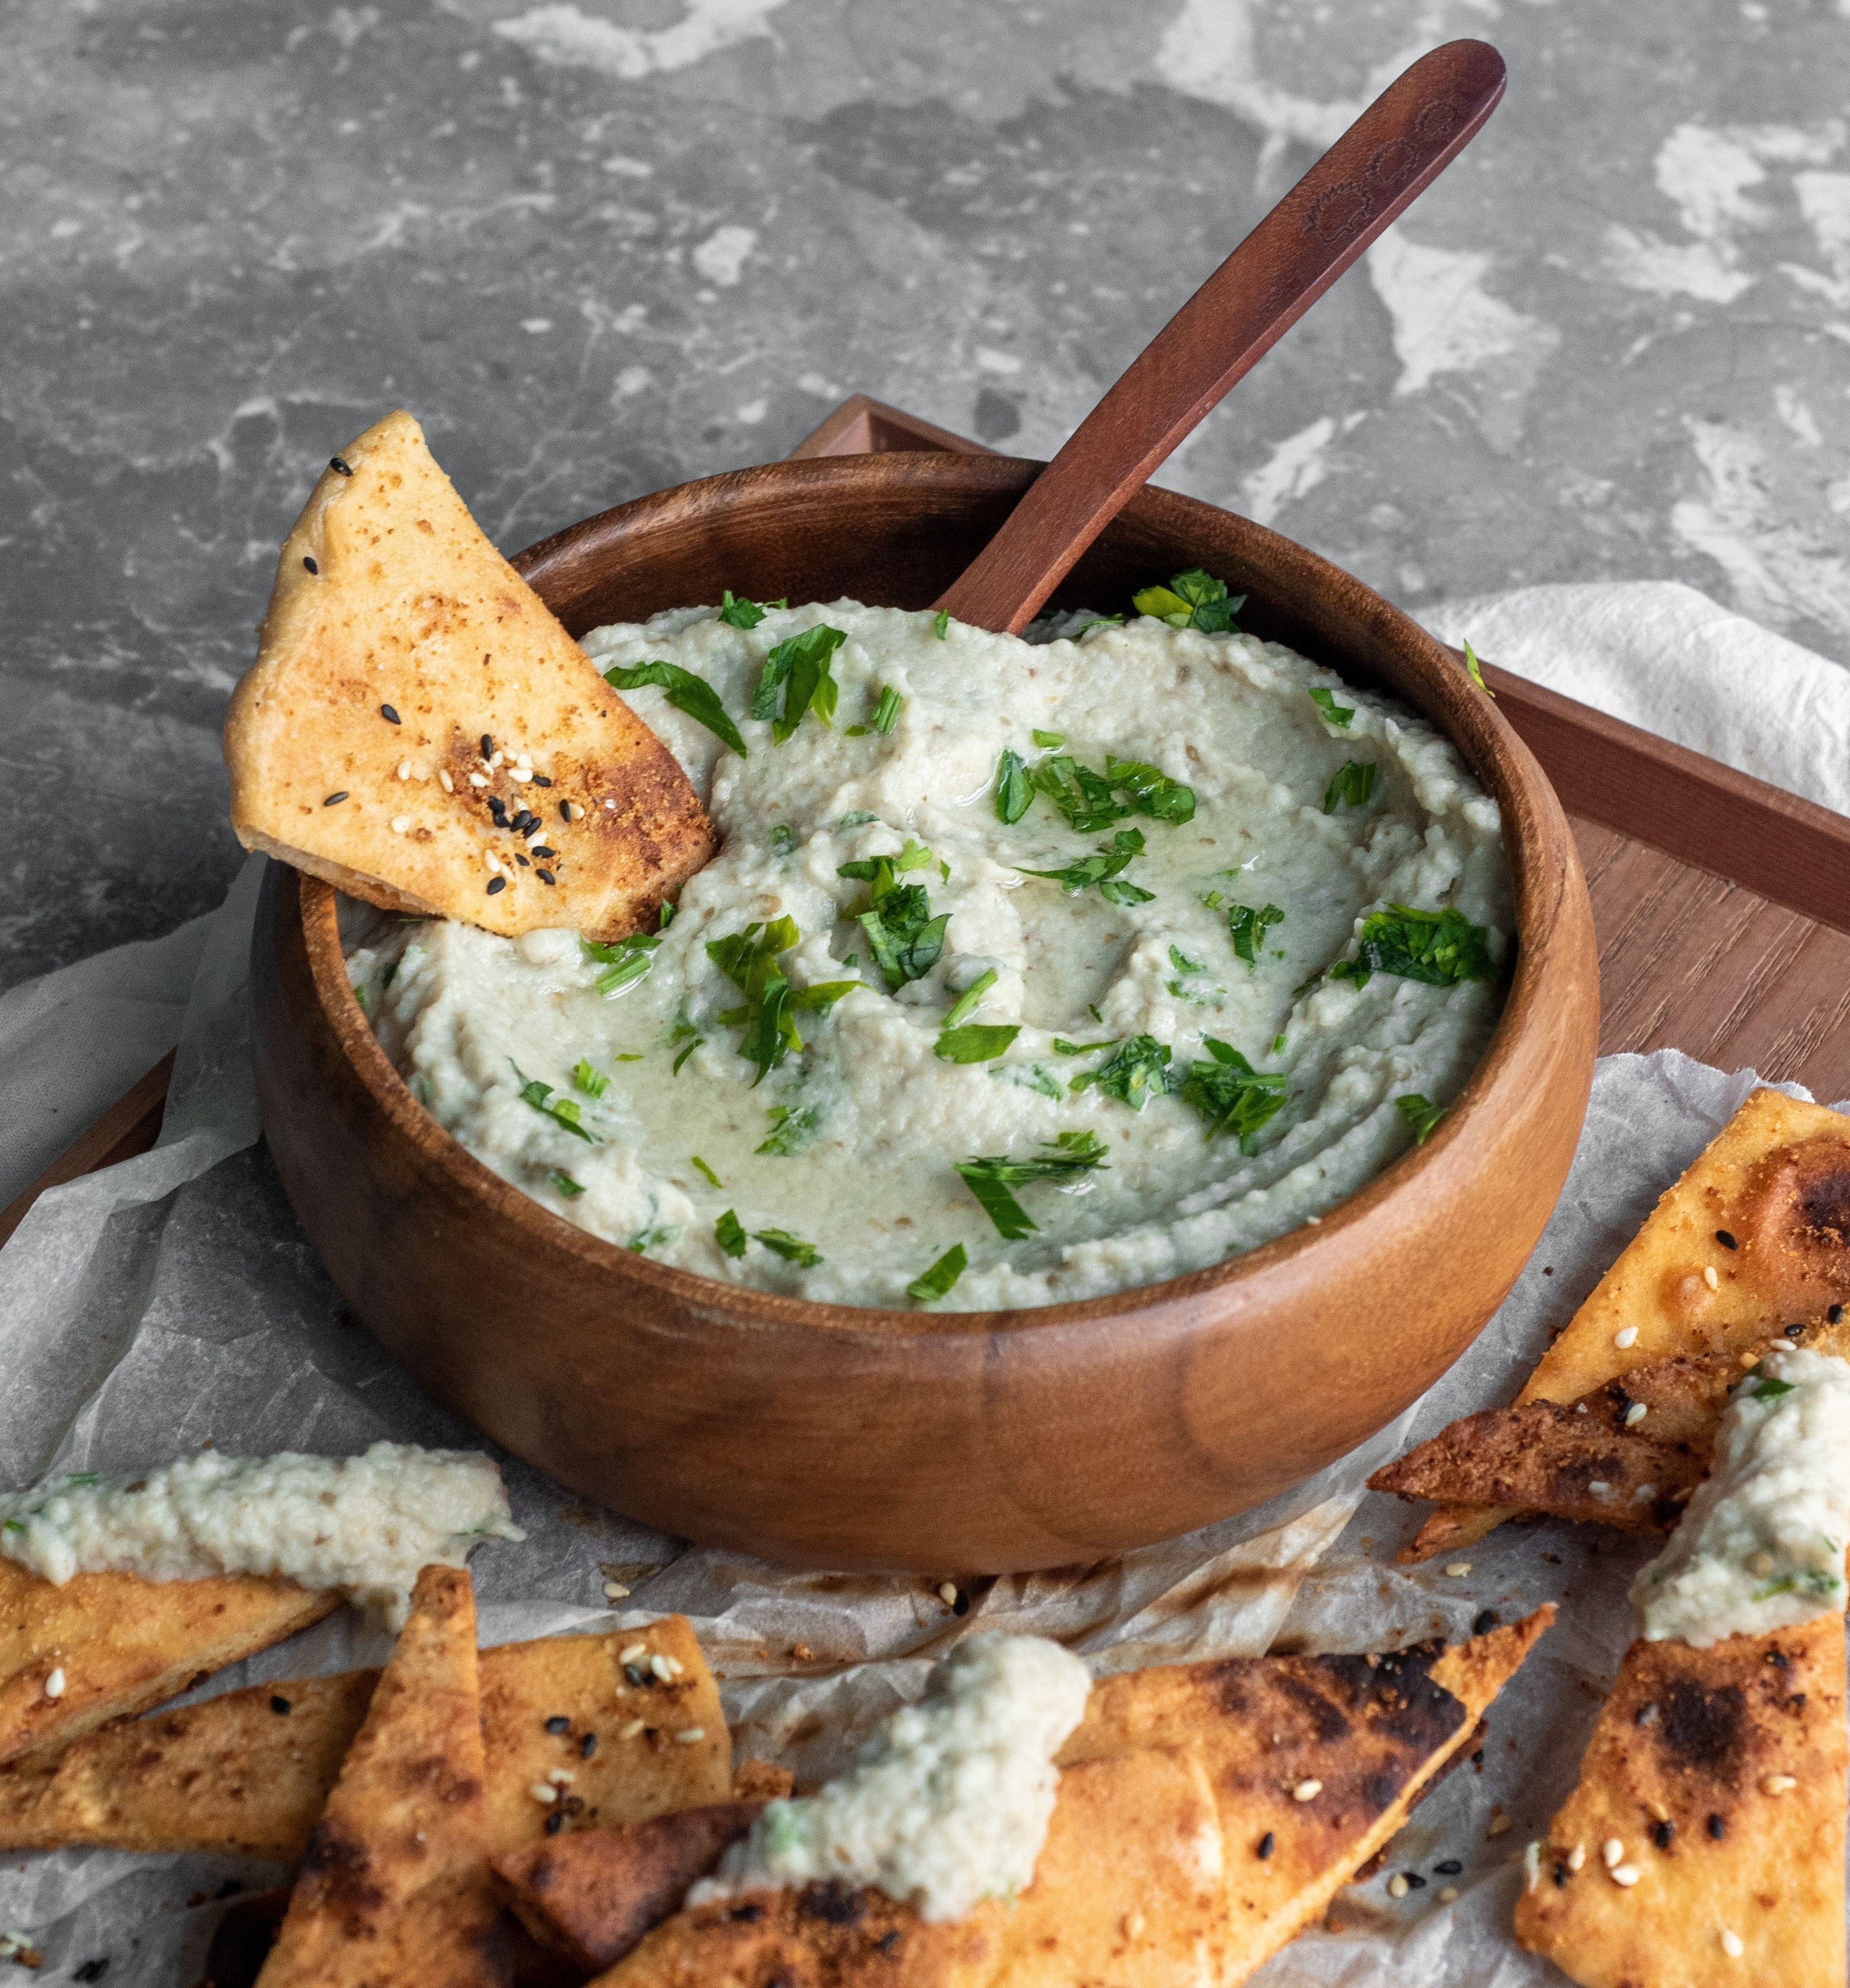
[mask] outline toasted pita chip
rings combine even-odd
[[[290,1861],[299,1859],[368,1706],[379,1673],[368,1669],[333,1678],[256,1686],[86,1736],[54,1757],[0,1767],[0,1849],[98,1846],[142,1851],[236,1852]],[[672,1616],[636,1632],[551,1638],[492,1648],[479,1654],[488,1841],[496,1852],[545,1840],[547,1831],[621,1822],[727,1798],[731,1746],[713,1681],[686,1618]],[[541,1804],[531,1792],[556,1770],[573,1774],[552,1804]],[[632,1684],[616,1654],[642,1646],[631,1666],[647,1681]],[[665,1682],[650,1668],[656,1655],[683,1668]],[[690,1743],[673,1736],[698,1726],[704,1736]]]
[[[1843,1618],[1832,1615],[1760,1637],[1734,1636],[1701,1651],[1672,1640],[1633,1643],[1588,1745],[1577,1788],[1554,1818],[1515,1911],[1516,1938],[1586,1988],[1705,1988],[1733,1983],[1781,1988],[1842,1988],[1846,1971],[1844,1861],[1847,1788]]]
[[[259,1978],[259,1988],[384,1988],[384,1984],[416,1981],[423,1988],[501,1988],[509,1976],[488,1871],[482,1725],[472,1587],[466,1570],[435,1565],[422,1570],[414,1589],[411,1614],[313,1834],[277,1939]]]
[[[123,1573],[83,1573],[57,1586],[12,1561],[0,1560],[0,1761],[49,1757],[75,1736],[179,1694],[218,1669],[284,1639],[340,1606],[339,1594],[307,1591],[286,1581],[238,1576],[161,1583]]]
[[[464,920],[503,935],[563,925],[607,940],[654,924],[660,903],[709,858],[716,840],[695,794],[669,751],[605,683],[590,661],[485,536],[428,451],[417,421],[401,411],[369,428],[323,476],[285,543],[255,661],[234,693],[224,734],[234,827],[241,840],[382,907]],[[507,824],[525,810],[544,827],[539,849]]]
[[[1400,1827],[1411,1805],[1476,1731],[1481,1714],[1553,1616],[1547,1610],[1446,1652],[1429,1645],[1382,1656],[1251,1659],[1154,1668],[1105,1679],[1094,1688],[1085,1718],[1061,1753],[1058,1800],[1033,1882],[1014,1906],[989,1900],[961,1922],[929,1924],[878,1892],[827,1885],[759,1893],[686,1909],[658,1928],[601,1980],[610,1988],[743,1988],[781,1977],[789,1988],[849,1988],[901,1983],[908,1988],[1050,1988],[1078,1981],[1115,1981],[1156,1988],[1211,1980],[1231,1988],[1324,1911],[1334,1892]]]
[[[1818,1350],[1850,1353],[1850,1327],[1838,1332],[1850,1296],[1850,1117],[1768,1089],[1757,1090],[1669,1191],[1536,1367],[1517,1399],[1573,1403],[1636,1368],[1676,1356],[1740,1357],[1798,1325]],[[1477,1509],[1446,1508],[1432,1514],[1402,1558],[1416,1560],[1468,1546],[1523,1508],[1500,1505]]]
[[[789,1770],[753,1758],[749,1758],[736,1764],[733,1776],[732,1799],[737,1802],[763,1801],[790,1795],[794,1790],[794,1779]]]

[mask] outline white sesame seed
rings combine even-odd
[[[412,818],[408,816],[401,816],[392,818],[390,826],[393,833],[401,835],[408,832],[412,824]]]
[[[1145,1920],[1141,1912],[1133,1911],[1126,1916],[1124,1923],[1124,1929],[1126,1938],[1133,1941],[1140,1939],[1145,1928]]]
[[[507,769],[509,777],[513,783],[523,784],[530,782],[535,777],[531,769],[516,766]]]
[[[614,799],[606,798],[604,803],[605,809],[615,811],[617,804]]]
[[[485,763],[491,771],[500,768],[503,763],[506,754],[501,750],[497,749]]]
[[[946,1607],[954,1607],[957,1598],[957,1590],[954,1584],[948,1581],[938,1586],[937,1593],[939,1598]]]
[[[1614,1346],[1621,1350],[1628,1349],[1635,1344],[1639,1337],[1639,1328],[1635,1326],[1628,1326],[1622,1328],[1614,1335]]]
[[[1442,1905],[1448,1905],[1456,1902],[1459,1895],[1456,1887],[1448,1885],[1441,1888],[1436,1895],[1438,1903]]]
[[[619,1662],[626,1664],[639,1662],[649,1654],[647,1642],[636,1641],[627,1645],[620,1652]]]
[[[1499,1810],[1493,1814],[1486,1825],[1486,1833],[1487,1837],[1496,1838],[1508,1832],[1513,1827],[1512,1818]]]
[[[1456,1561],[1446,1564],[1443,1570],[1447,1577],[1463,1578],[1469,1576],[1472,1571],[1473,1564],[1468,1561]]]
[[[1406,1897],[1410,1888],[1404,1874],[1396,1873],[1388,1880],[1386,1888],[1388,1896],[1397,1899]]]
[[[1565,1861],[1568,1870],[1577,1874],[1585,1865],[1586,1860],[1586,1851],[1584,1845],[1576,1843],[1570,1851]]]
[[[396,770],[396,777],[401,781],[405,781],[410,779],[411,773],[411,762],[408,759],[400,762]]]
[[[471,784],[478,788],[485,788],[489,783],[486,776],[472,771],[468,776]]]
[[[531,1798],[542,1805],[549,1805],[557,1800],[558,1789],[550,1782],[536,1782],[530,1785],[529,1790]]]
[[[46,1698],[56,1699],[63,1696],[66,1686],[66,1675],[63,1668],[60,1666],[53,1669],[46,1679],[43,1688]]]
[[[1540,1841],[1532,1841],[1526,1846],[1524,1855],[1524,1886],[1527,1892],[1534,1892],[1540,1884],[1543,1847]]]
[[[1291,1791],[1294,1799],[1300,1803],[1308,1802],[1314,1799],[1322,1790],[1323,1784],[1320,1779],[1307,1778],[1296,1783]]]
[[[1709,1289],[1714,1290],[1719,1287],[1719,1275],[1713,1264],[1704,1266],[1703,1280]]]
[[[661,1681],[666,1682],[671,1680],[673,1674],[668,1657],[658,1652],[651,1657],[649,1667],[653,1674]]]
[[[452,776],[447,769],[440,769],[438,774],[439,780],[445,793],[454,793],[454,783]]]
[[[1612,1882],[1623,1888],[1628,1888],[1639,1884],[1642,1873],[1638,1867],[1630,1864],[1622,1864],[1611,1869],[1610,1874]]]
[[[674,1736],[678,1743],[688,1744],[698,1743],[705,1739],[705,1729],[698,1726],[677,1731]]]
[[[530,851],[540,846],[547,831],[543,823],[529,833],[524,839],[526,848]]]
[[[619,1729],[618,1738],[624,1740],[630,1740],[638,1736],[644,1731],[646,1722],[639,1717],[631,1720]]]
[[[1649,1502],[1657,1496],[1659,1487],[1653,1483],[1647,1483],[1637,1486],[1633,1493],[1633,1503],[1642,1503]]]
[[[631,1587],[620,1582],[612,1580],[604,1581],[603,1590],[605,1598],[613,1601],[628,1597],[631,1592]]]
[[[515,764],[516,770],[530,773],[533,770],[529,754],[523,750],[518,754]]]
[[[1624,1418],[1624,1425],[1628,1428],[1635,1427],[1645,1419],[1648,1411],[1646,1403],[1635,1401],[1627,1408]]]
[[[1739,1936],[1730,1929],[1724,1927],[1720,1930],[1719,1939],[1722,1950],[1730,1959],[1740,1959],[1744,1952],[1744,1945]]]
[[[487,867],[492,873],[502,874],[502,867],[498,857],[492,850],[485,851],[485,858]]]
[[[681,1659],[670,1653],[664,1658],[672,1675],[678,1676],[683,1673],[685,1667]]]
[[[1622,1840],[1615,1838],[1606,1840],[1602,1847],[1601,1854],[1603,1863],[1609,1869],[1615,1867],[1624,1861],[1625,1848]]]
[[[577,1779],[574,1771],[563,1767],[556,1767],[548,1770],[546,1777],[547,1781],[556,1787],[562,1787],[569,1785]]]
[[[1610,1483],[1604,1480],[1593,1480],[1589,1483],[1588,1488],[1591,1495],[1596,1499],[1604,1499],[1610,1497],[1612,1488]]]
[[[1780,1796],[1798,1785],[1797,1777],[1785,1773],[1776,1773],[1766,1776],[1761,1783],[1762,1790],[1769,1796]]]

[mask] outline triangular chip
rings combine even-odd
[[[1041,1988],[1088,1981],[1134,1982],[1138,1988],[1239,1983],[1324,1909],[1337,1888],[1392,1836],[1432,1779],[1471,1740],[1483,1712],[1552,1618],[1549,1609],[1447,1651],[1430,1645],[1380,1656],[1265,1658],[1153,1668],[1102,1680],[1061,1755],[1058,1798],[1033,1882],[1013,1905],[993,1899],[954,1923],[928,1923],[878,1892],[829,1885],[753,1893],[692,1907],[658,1928],[602,1980],[610,1988],[697,1988],[781,1978],[790,1988],[854,1988],[901,1981],[911,1988]]]
[[[712,827],[678,763],[487,539],[432,457],[412,417],[395,412],[362,434],[324,473],[285,543],[255,661],[234,693],[224,733],[233,825],[241,840],[384,908],[462,919],[504,935],[563,926],[606,940],[655,923],[658,906],[713,853]]]
[[[466,1570],[433,1565],[418,1575],[409,1617],[313,1833],[276,1942],[259,1978],[260,1988],[384,1988],[415,1981],[422,1988],[499,1988],[508,1975],[487,1865],[482,1727],[472,1588]]]
[[[379,1673],[367,1669],[337,1677],[255,1686],[83,1737],[53,1758],[0,1767],[0,1849],[90,1845],[143,1851],[240,1853],[297,1860],[368,1707]],[[612,1635],[567,1636],[494,1647],[479,1654],[487,1840],[495,1854],[550,1839],[547,1834],[640,1820],[667,1810],[725,1800],[730,1792],[730,1742],[712,1675],[685,1618],[677,1616]],[[557,1789],[550,1804],[534,1798],[536,1785]]]
[[[1844,1855],[1847,1789],[1844,1620],[1835,1614],[1759,1637],[1733,1636],[1703,1650],[1672,1640],[1633,1643],[1587,1749],[1578,1786],[1551,1823],[1547,1842],[1530,1854],[1513,1925],[1520,1943],[1550,1959],[1581,1988],[1842,1988],[1846,1971]]]
[[[126,1572],[79,1573],[59,1586],[10,1560],[0,1560],[0,1761],[48,1758],[73,1738],[184,1692],[211,1672],[286,1638],[340,1606],[338,1594],[308,1591],[286,1581],[232,1575],[194,1581],[152,1581]]]
[[[1799,1326],[1808,1345],[1835,1351],[1850,1293],[1850,1117],[1768,1089],[1756,1090],[1664,1196],[1537,1364],[1517,1399],[1574,1404],[1632,1370],[1680,1355],[1737,1359]],[[1428,1520],[1403,1559],[1419,1560],[1467,1547],[1523,1506],[1444,1507]]]

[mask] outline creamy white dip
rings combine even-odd
[[[130,1478],[76,1472],[0,1499],[0,1553],[60,1586],[79,1571],[126,1571],[158,1581],[203,1578],[223,1574],[282,1577],[312,1590],[337,1589],[401,1628],[417,1573],[431,1563],[458,1567],[482,1538],[519,1540],[496,1465],[485,1456],[378,1442],[357,1458],[334,1459],[286,1452],[264,1459],[228,1457],[209,1450]]]
[[[601,667],[665,661],[711,686],[749,749],[743,758],[651,686],[624,692],[685,766],[725,840],[658,943],[599,960],[563,930],[510,941],[456,922],[374,926],[349,969],[387,1050],[426,1106],[478,1158],[571,1222],[666,1264],[823,1300],[907,1307],[920,1275],[958,1249],[968,1265],[941,1302],[962,1309],[1039,1305],[1166,1280],[1263,1243],[1330,1208],[1384,1168],[1457,1093],[1480,1057],[1502,999],[1496,972],[1446,985],[1377,970],[1364,983],[1341,977],[1370,915],[1402,904],[1481,928],[1481,959],[1503,958],[1510,912],[1497,812],[1446,740],[1391,699],[1357,690],[1279,644],[1141,618],[1041,644],[847,601],[772,611],[742,630],[702,609],[595,631],[584,644]],[[782,918],[795,940],[775,961],[795,1000],[796,1046],[759,1080],[740,989],[709,948]],[[747,712],[768,654],[816,627],[840,629],[833,725],[810,712],[783,742]],[[922,888],[938,949],[925,971],[894,984],[866,927],[879,857],[896,859],[895,886]],[[1188,1071],[1233,1070],[1217,1043],[1260,1074],[1246,1098],[1283,1105],[1250,1136],[1222,1131],[1176,1086]],[[956,1168],[979,1158],[1077,1165],[1009,1189],[1031,1227],[1005,1237]],[[1135,769],[1108,793],[1114,818],[1083,829],[1031,779],[1111,775],[1114,761]],[[999,819],[999,766],[1006,751],[1021,762],[1023,812]],[[1000,1053],[965,1063],[940,1053],[948,1019],[996,1033],[949,1045]],[[1118,868],[1076,887],[1024,871],[1074,868]]]
[[[984,1897],[1017,1893],[1030,1885],[1054,1808],[1058,1777],[1054,1756],[1084,1715],[1090,1683],[1084,1665],[1057,1644],[1035,1637],[980,1637],[962,1645],[933,1672],[921,1702],[893,1713],[861,1747],[854,1767],[811,1796],[771,1801],[745,1839],[727,1851],[715,1875],[693,1888],[689,1905],[756,1889],[792,1888],[830,1881],[878,1888],[932,1921],[962,1919]]]
[[[1702,1648],[1733,1634],[1757,1635],[1844,1610],[1845,1547],[1850,1543],[1850,1362],[1819,1352],[1790,1347],[1771,1351],[1742,1383],[1722,1418],[1710,1472],[1696,1493],[1663,1554],[1639,1573],[1632,1588],[1647,1641],[1676,1638]]]

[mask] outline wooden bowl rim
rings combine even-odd
[[[712,1322],[759,1327],[799,1326],[847,1335],[958,1335],[1058,1330],[1159,1313],[1208,1293],[1265,1283],[1366,1225],[1392,1219],[1387,1209],[1421,1175],[1473,1164],[1465,1152],[1489,1134],[1521,1040],[1544,1000],[1550,970],[1546,942],[1560,921],[1564,898],[1547,874],[1549,846],[1572,843],[1566,819],[1545,774],[1488,695],[1477,691],[1445,646],[1355,577],[1283,535],[1203,501],[1148,485],[1126,509],[1154,528],[1204,510],[1254,536],[1304,589],[1360,595],[1389,637],[1428,668],[1432,699],[1425,704],[1395,691],[1462,752],[1500,807],[1517,932],[1504,1004],[1483,1057],[1433,1133],[1322,1215],[1249,1252],[1172,1279],[1091,1298],[981,1312],[859,1307],[811,1300],[736,1284],[648,1259],[566,1221],[475,1158],[415,1099],[380,1045],[347,979],[333,885],[296,872],[306,955],[316,996],[341,1050],[377,1107],[463,1197],[482,1199],[523,1232],[528,1247],[563,1251],[599,1277],[651,1286]],[[712,513],[769,483],[781,488],[841,482],[992,492],[1021,487],[1044,465],[1024,458],[935,451],[790,460],[722,473],[660,490],[590,516],[516,555],[512,563],[529,579],[552,560],[616,536],[640,516],[678,505]]]

